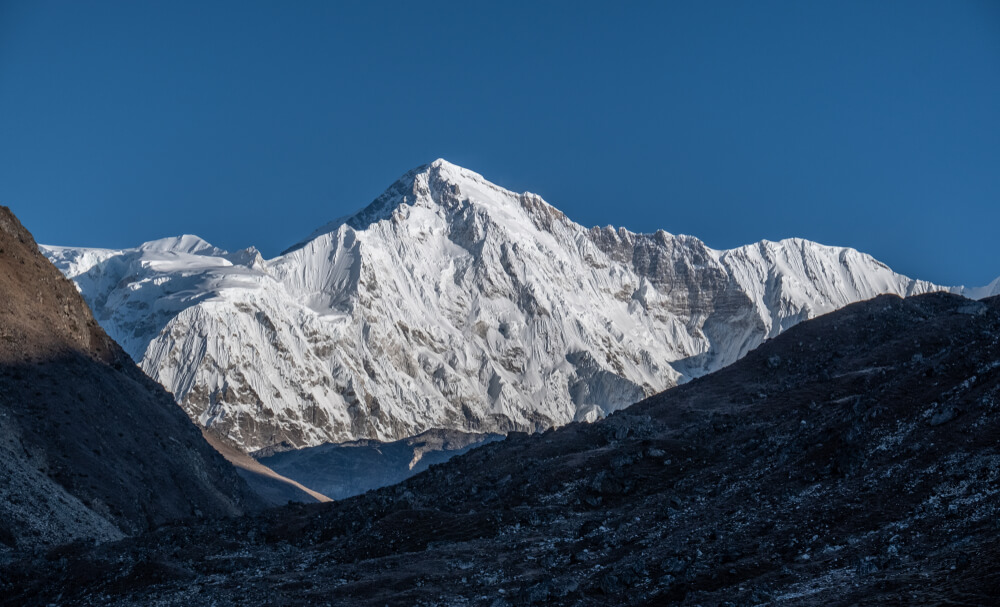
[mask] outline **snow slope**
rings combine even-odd
[[[982,299],[993,296],[1000,295],[1000,276],[989,284],[982,287],[962,287],[952,290],[973,299]]]
[[[537,429],[578,420],[593,420],[656,392],[731,363],[762,342],[802,320],[884,293],[911,295],[941,288],[902,276],[862,252],[795,239],[758,243],[726,251],[712,250],[696,238],[665,233],[636,234],[620,228],[583,228],[534,194],[510,192],[465,169],[439,160],[407,173],[363,211],[327,225],[274,260],[263,260],[254,248],[229,254],[192,235],[165,239],[124,250],[42,247],[45,254],[78,286],[102,325],[150,375],[164,384],[195,421],[249,451],[289,449],[357,439],[398,440],[434,427],[482,433]]]

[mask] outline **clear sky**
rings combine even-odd
[[[255,245],[270,257],[329,220],[364,206],[407,169],[444,157],[511,189],[536,192],[580,223],[694,234],[716,248],[794,236],[860,248],[905,274],[948,284],[984,285],[1000,272],[1000,2],[923,1],[792,2],[330,2],[34,1],[0,0],[0,203],[11,207],[42,243],[118,247],[178,233],[195,233],[228,250]]]

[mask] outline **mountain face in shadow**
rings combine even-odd
[[[161,386],[148,378],[98,325],[77,290],[40,252],[31,235],[6,207],[0,207],[0,559],[35,548],[82,539],[107,540],[141,532],[178,518],[238,515],[260,504],[221,456],[207,445],[196,428]]]
[[[880,605],[995,604],[1000,596],[1000,547],[997,543],[1000,483],[1000,297],[975,302],[948,293],[905,298],[882,296],[795,326],[727,368],[658,395],[592,424],[575,423],[534,435],[516,433],[431,468],[401,484],[336,503],[292,506],[238,519],[177,524],[117,543],[67,551],[57,561],[25,560],[0,570],[0,593],[12,604],[47,603],[56,597],[80,605],[211,604],[460,605]]]
[[[503,435],[465,433],[452,430],[434,429],[409,438],[387,443],[371,440],[322,445],[298,450],[280,452],[259,458],[260,463],[283,476],[294,480],[332,499],[339,500],[361,494],[367,491],[398,483],[427,469],[432,465],[439,464],[483,444],[503,439]]]

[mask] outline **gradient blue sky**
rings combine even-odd
[[[44,243],[120,247],[179,233],[195,233],[229,250],[255,244],[269,257],[331,219],[364,206],[404,171],[442,156],[511,189],[536,191],[579,223],[693,234],[718,248],[794,236],[863,249],[905,274],[948,284],[983,285],[1000,274],[1000,3],[947,1],[603,3],[437,2],[56,2],[0,0],[0,197]]]

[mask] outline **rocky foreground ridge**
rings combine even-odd
[[[141,537],[95,547],[68,547],[0,570],[0,596],[5,604],[142,605],[508,605],[988,605],[1000,601],[1000,442],[1000,297],[977,302],[943,292],[904,299],[884,296],[799,324],[724,369],[665,392],[592,424],[577,423],[531,436],[517,433],[432,468],[404,483],[336,503],[284,508],[240,519],[168,526]]]

